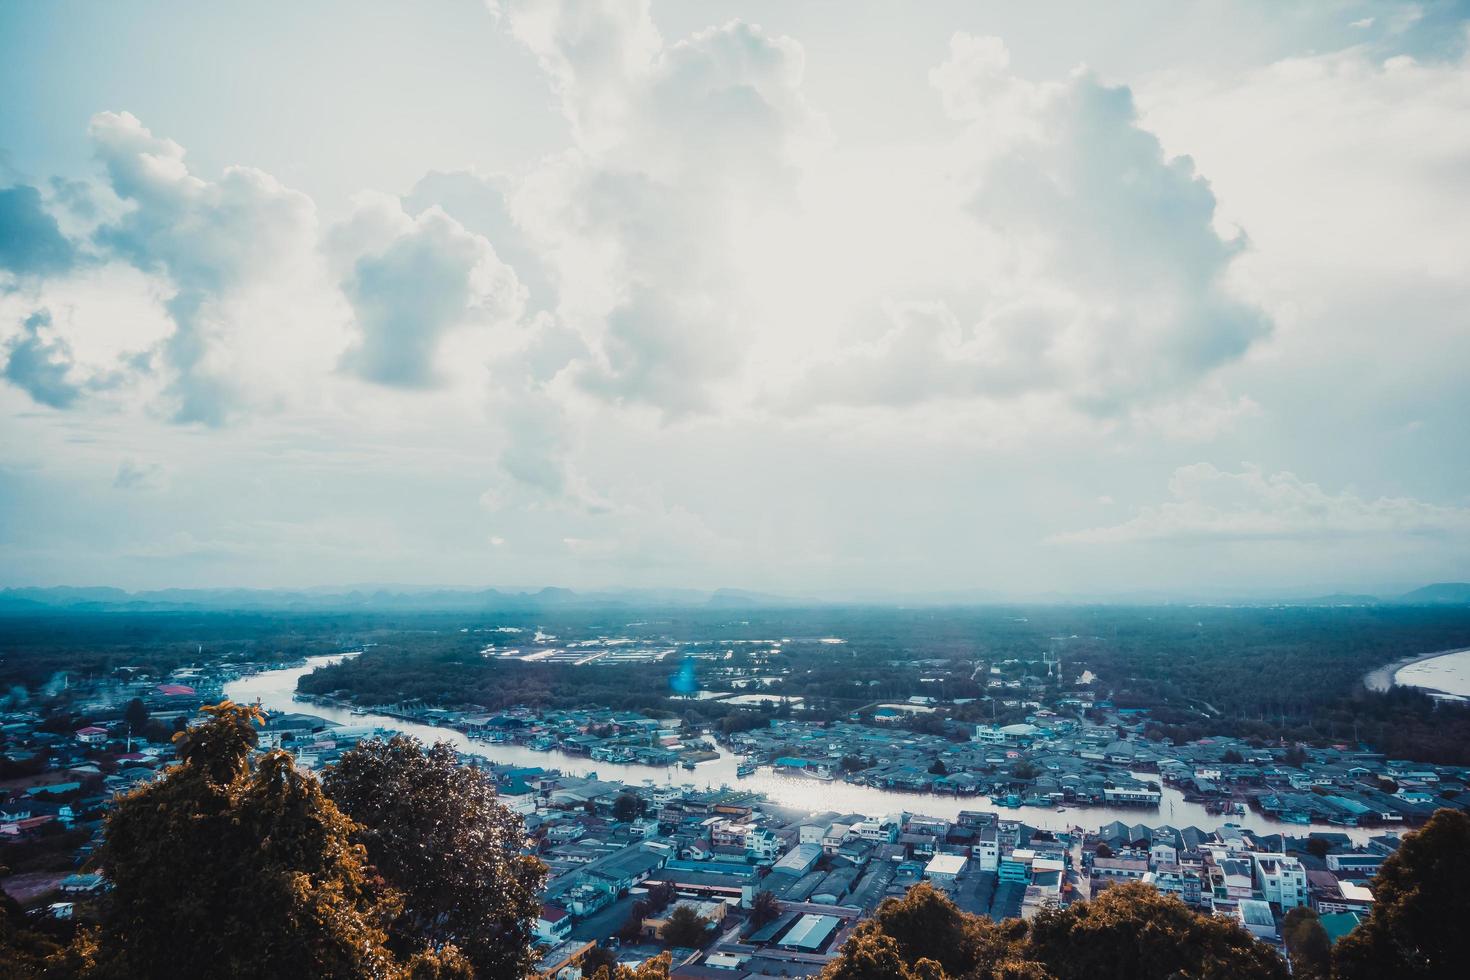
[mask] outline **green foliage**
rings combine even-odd
[[[616,954],[609,948],[599,945],[595,945],[583,954],[578,964],[584,976],[590,978],[602,970],[612,971],[616,965]]]
[[[671,956],[667,951],[642,962],[636,969],[610,963],[600,965],[596,971],[590,975],[584,974],[585,980],[668,980],[671,963]]]
[[[181,764],[169,769],[163,779],[119,798],[108,819],[101,862],[114,886],[101,925],[98,975],[106,977],[381,977],[397,975],[398,965],[386,946],[385,926],[398,909],[397,897],[373,885],[364,873],[362,850],[350,840],[356,826],[327,799],[315,779],[298,771],[289,755],[272,751],[251,762],[258,711],[226,702],[208,709],[210,721],[179,736]]]
[[[1284,917],[1282,928],[1282,938],[1287,948],[1293,976],[1305,980],[1327,980],[1331,970],[1331,942],[1315,911],[1306,907],[1296,907],[1289,910]]]
[[[1026,780],[1034,779],[1041,775],[1042,769],[1034,763],[1028,760],[1022,759],[1014,764],[1011,769],[1011,774],[1015,779]]]
[[[661,929],[660,938],[669,945],[675,947],[698,947],[704,944],[709,921],[698,914],[691,905],[681,904],[674,907]]]
[[[1286,980],[1286,967],[1277,955],[1231,921],[1196,914],[1180,902],[1140,883],[1111,888],[1096,900],[1042,912],[1029,924],[1011,920],[999,924],[959,911],[947,897],[926,885],[915,886],[904,899],[885,901],[873,918],[856,928],[821,980],[961,980],[1247,980]]]
[[[538,859],[520,854],[525,836],[519,817],[497,802],[493,784],[481,770],[460,764],[452,747],[442,742],[426,750],[415,738],[401,736],[364,742],[349,751],[323,776],[326,793],[358,825],[352,839],[365,847],[369,861],[404,898],[402,911],[392,925],[393,948],[406,955],[426,945],[436,948],[453,943],[482,980],[512,980],[527,975],[536,960],[530,943],[546,869]]]
[[[150,717],[150,711],[141,699],[135,697],[128,701],[124,709],[124,719],[131,727],[135,734],[141,734],[145,729]]]
[[[1398,850],[1387,858],[1372,883],[1375,902],[1365,922],[1338,943],[1333,952],[1333,976],[1341,980],[1369,980],[1380,977],[1432,980],[1463,976],[1470,959],[1470,896],[1464,885],[1470,878],[1470,815],[1442,808],[1417,832],[1406,836]]]
[[[1112,887],[1090,902],[1076,903],[1066,909],[1044,910],[1031,921],[1028,942],[1031,957],[1043,963],[1060,980],[1096,980],[1107,977],[1135,980],[1224,980],[1242,977],[1286,980],[1286,967],[1279,957],[1232,920],[1195,913],[1177,899],[1139,882]]]
[[[643,807],[643,801],[637,796],[629,792],[623,792],[616,797],[612,806],[612,814],[615,820],[626,822],[633,820],[641,814]]]
[[[781,905],[775,894],[767,890],[762,890],[753,897],[749,918],[752,925],[758,928],[778,918],[781,913]]]
[[[0,978],[7,980],[26,980],[40,976],[46,959],[58,951],[59,946],[53,939],[30,928],[19,905],[4,892],[0,892]],[[0,877],[10,874],[8,869],[0,865]]]

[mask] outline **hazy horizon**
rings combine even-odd
[[[0,5],[0,87],[17,94],[0,113],[0,585],[318,589],[331,582],[461,583],[536,582],[569,589],[732,588],[786,596],[1381,595],[1470,578],[1470,125],[1470,2],[1181,5],[1170,4],[820,4],[579,0],[197,4],[171,0]]]

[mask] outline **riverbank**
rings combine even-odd
[[[1404,657],[1369,672],[1363,676],[1363,684],[1365,688],[1376,693],[1385,693],[1397,685],[1415,687],[1430,693],[1444,694],[1454,696],[1465,696],[1465,692],[1444,691],[1421,684],[1407,683],[1398,679],[1399,673],[1407,668],[1442,658],[1465,654],[1470,654],[1470,648],[1460,648]]]
[[[256,673],[226,685],[225,696],[240,703],[260,702],[266,710],[282,712],[306,711],[338,724],[353,726],[368,725],[412,735],[425,742],[446,741],[463,753],[501,764],[559,769],[569,774],[586,775],[594,771],[599,778],[637,785],[652,782],[668,785],[736,786],[762,794],[772,802],[808,812],[837,811],[877,815],[908,811],[955,821],[962,810],[995,812],[1043,830],[1068,831],[1084,821],[1093,828],[1113,821],[1159,823],[1180,827],[1193,825],[1206,830],[1245,823],[1262,831],[1299,835],[1315,830],[1345,833],[1354,840],[1365,840],[1379,830],[1328,824],[1307,825],[1282,822],[1257,814],[1247,817],[1213,814],[1202,805],[1185,800],[1182,792],[1164,784],[1161,804],[1156,808],[1101,806],[1069,807],[1059,813],[1054,807],[1001,807],[981,797],[902,792],[778,773],[768,768],[742,778],[736,774],[742,758],[722,749],[714,760],[700,764],[693,770],[600,762],[554,750],[536,750],[513,744],[487,743],[472,739],[456,729],[423,724],[374,713],[357,714],[334,705],[301,703],[294,700],[299,677],[342,656],[312,657],[302,666]]]

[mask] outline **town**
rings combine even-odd
[[[1143,881],[1201,911],[1232,918],[1262,942],[1280,947],[1284,917],[1295,907],[1313,908],[1332,939],[1347,934],[1373,906],[1373,874],[1400,843],[1398,831],[1423,823],[1437,808],[1470,808],[1466,767],[1416,764],[1351,746],[1264,745],[1221,736],[1178,745],[1144,736],[1147,711],[1126,711],[1069,693],[1052,704],[1029,704],[1024,722],[950,724],[943,734],[925,734],[895,724],[931,707],[920,702],[882,707],[861,720],[814,722],[762,715],[757,726],[714,731],[692,729],[682,719],[607,709],[473,711],[411,706],[398,713],[469,740],[461,761],[484,770],[525,827],[524,852],[541,858],[549,872],[536,932],[543,976],[574,980],[598,957],[633,966],[673,947],[678,976],[709,979],[738,975],[797,976],[818,973],[877,905],[923,881],[949,894],[960,909],[1001,920],[1068,905],[1124,882]],[[106,677],[62,678],[32,694],[13,693],[0,716],[4,768],[0,788],[0,888],[37,918],[85,919],[108,885],[92,864],[112,795],[159,778],[174,759],[173,734],[203,719],[198,709],[225,697],[227,686],[281,665],[235,662],[159,673],[123,668]],[[317,696],[266,714],[259,748],[286,748],[302,769],[321,772],[362,740],[392,736],[394,722],[355,708],[345,723],[311,713]],[[839,783],[910,794],[912,806],[875,813],[802,808],[742,784],[760,770],[808,783],[819,801],[822,787]],[[652,775],[634,781],[493,760],[503,744],[577,758],[590,767],[644,765]],[[1157,817],[1166,798],[1206,804],[1210,826],[1176,826]],[[734,780],[699,789],[701,766],[738,757]],[[924,813],[927,800],[988,796],[990,802],[942,816]],[[1134,807],[1142,821],[1088,821],[1093,807]],[[1264,821],[1320,825],[1262,833],[1250,829],[1253,811]]]

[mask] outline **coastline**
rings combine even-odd
[[[1367,673],[1363,676],[1362,683],[1365,688],[1376,693],[1385,693],[1396,686],[1395,677],[1401,669],[1419,663],[1465,652],[1470,648],[1456,648],[1401,658]],[[1449,693],[1417,685],[1403,685],[1427,692],[1442,694]]]

